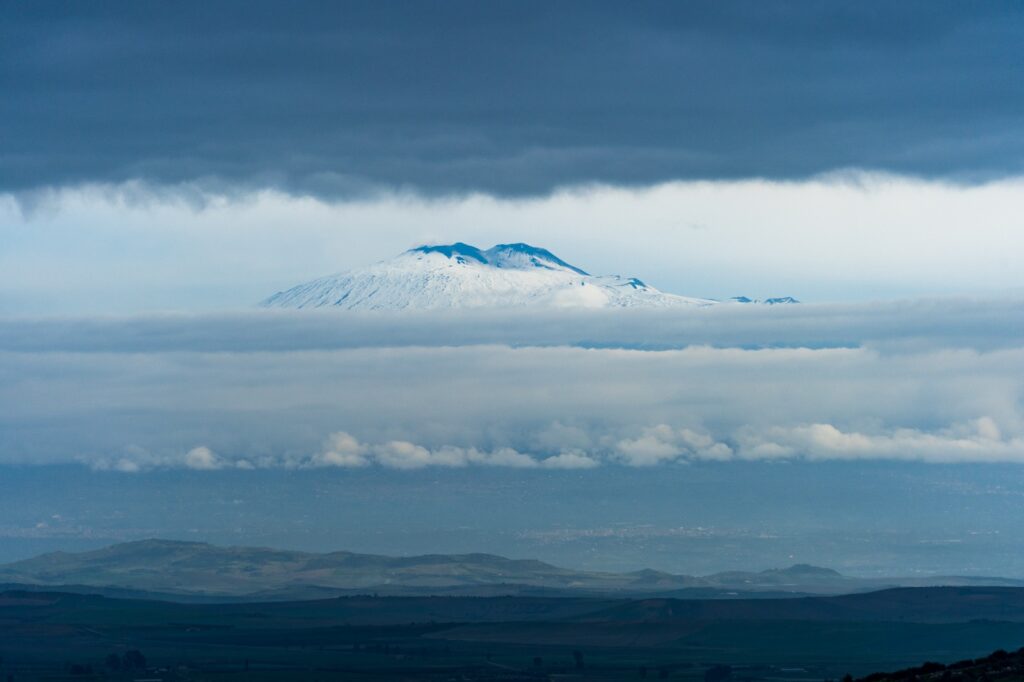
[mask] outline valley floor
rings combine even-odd
[[[1024,611],[1015,592],[924,589],[852,596],[861,615],[854,619],[828,599],[777,600],[779,618],[770,618],[773,600],[762,600],[749,611],[716,612],[712,603],[698,602],[522,598],[387,598],[353,597],[307,602],[240,604],[185,604],[54,593],[9,592],[0,594],[0,680],[105,680],[597,680],[666,679],[715,682],[736,681],[796,682],[868,675],[874,671],[903,669],[928,661],[947,663],[985,655],[997,648],[1016,651],[1024,640]],[[993,603],[1011,605],[1001,620],[977,616],[992,613]],[[912,606],[911,601],[930,605],[925,611]],[[797,617],[794,603],[803,604]]]

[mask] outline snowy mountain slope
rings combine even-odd
[[[547,250],[522,243],[497,245],[485,251],[462,242],[448,245],[425,246],[412,249],[392,259],[370,266],[317,279],[275,294],[261,303],[267,307],[294,308],[334,307],[353,310],[377,310],[512,307],[704,307],[714,305],[716,301],[664,293],[636,279],[617,276],[595,276],[562,260]]]

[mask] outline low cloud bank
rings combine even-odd
[[[970,348],[981,350],[1018,347],[1022,342],[1021,326],[1024,322],[1024,297],[1010,296],[999,298],[954,297],[879,303],[776,306],[730,304],[708,309],[651,310],[635,309],[589,310],[553,310],[352,312],[331,310],[254,310],[200,314],[166,314],[127,316],[58,317],[0,317],[0,352],[143,353],[194,352],[229,353],[307,351],[394,347],[452,347],[490,345],[517,347],[571,346],[604,349],[670,350],[702,345],[749,349],[789,347],[823,348],[872,347],[893,352],[940,348]]]
[[[742,429],[727,436],[729,442],[717,441],[712,434],[660,424],[644,428],[641,436],[615,441],[611,433],[595,437],[596,446],[587,452],[570,450],[551,455],[531,455],[509,447],[486,451],[475,448],[446,445],[432,449],[409,441],[392,441],[376,444],[362,443],[344,430],[330,434],[321,450],[305,457],[262,457],[254,461],[243,458],[226,460],[205,446],[197,446],[181,456],[158,456],[135,447],[118,458],[81,459],[92,468],[132,473],[155,468],[182,468],[199,471],[231,469],[248,470],[259,468],[305,469],[322,468],[355,469],[373,466],[398,470],[414,470],[432,467],[455,468],[482,466],[521,469],[577,470],[615,464],[636,467],[703,461],[808,460],[898,460],[936,463],[983,462],[1024,462],[1024,437],[1003,438],[993,419],[984,417],[931,432],[907,428],[871,433],[842,430],[833,425],[821,423],[761,429]]]
[[[346,432],[337,432],[331,435],[324,450],[308,460],[287,463],[293,466],[308,467],[334,467],[357,468],[373,464],[396,469],[418,469],[430,466],[455,467],[478,465],[519,468],[582,469],[596,467],[598,462],[582,453],[574,452],[565,452],[539,459],[511,448],[500,448],[489,452],[471,448],[445,446],[432,450],[407,441],[391,441],[377,445],[362,444]]]
[[[1024,341],[1021,336],[1024,307],[1019,300],[927,301],[875,306],[797,306],[791,309],[526,315],[460,314],[394,316],[272,313],[96,319],[0,320],[0,463],[43,464],[76,461],[95,468],[136,471],[179,467],[199,471],[258,468],[363,468],[502,467],[526,469],[583,469],[601,466],[669,466],[702,461],[878,459],[930,462],[1024,462]]]

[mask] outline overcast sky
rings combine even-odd
[[[533,513],[535,528],[645,522],[626,484],[687,479],[701,504],[683,510],[665,483],[651,499],[657,524],[714,523],[741,513],[779,520],[770,532],[805,532],[825,487],[858,508],[845,522],[856,531],[920,518],[868,497],[892,471],[956,470],[906,480],[921,509],[942,510],[963,473],[961,539],[1007,513],[997,504],[980,513],[970,495],[1024,495],[1017,473],[1009,490],[991,478],[1024,462],[1024,212],[1024,5],[1012,2],[342,2],[6,3],[0,28],[0,467],[32,482],[34,465],[74,471],[67,493],[38,497],[42,483],[27,483],[22,512],[0,511],[0,538],[29,536],[64,513],[65,537],[113,537],[117,519],[149,516],[161,534],[183,535],[197,523],[146,507],[146,494],[104,512],[60,512],[61,502],[116,477],[157,495],[168,476],[206,477],[225,491],[251,475],[268,499],[282,499],[280,539],[318,512],[296,481],[311,481],[356,500],[362,480],[388,508],[397,482],[416,481],[407,503],[436,513],[435,547],[499,547],[512,519],[487,518],[470,534],[460,525],[473,511],[427,484],[443,475],[453,491],[475,484],[511,499],[553,496],[570,480],[573,505]],[[802,306],[644,313],[359,315],[278,313],[254,308],[260,299],[305,280],[389,258],[415,245],[531,242],[592,273],[633,276],[667,292],[708,298],[795,296]],[[205,517],[205,536],[257,542],[256,528],[223,511]],[[786,473],[754,474],[776,464],[797,471],[806,504],[772,516],[788,502]],[[345,536],[352,545],[372,548],[382,516]],[[862,540],[850,536],[835,556],[855,563]],[[734,480],[751,497],[734,507],[723,506]],[[618,504],[601,507],[608,482],[618,485]],[[929,569],[924,555],[895,565]],[[577,564],[593,546],[563,555]]]
[[[821,302],[1021,291],[1017,265],[1024,252],[1022,218],[1024,141],[1024,13],[1018,3],[723,2],[452,2],[380,2],[214,3],[12,3],[0,25],[0,314],[54,314],[238,308],[306,279],[375,262],[425,242],[532,242],[591,272],[635,276],[669,292],[715,298],[789,296]]]
[[[395,186],[433,194],[479,191],[500,195],[544,194],[559,186],[596,182],[637,185],[678,179],[799,178],[848,167],[968,180],[1014,175],[1022,171],[1024,86],[1019,73],[1024,43],[1024,12],[1016,2],[961,3],[950,0],[910,2],[593,2],[356,1],[280,3],[248,0],[212,3],[11,3],[0,26],[1,129],[0,183],[8,189],[141,179],[164,184],[202,179],[217,185],[267,186],[339,197]]]

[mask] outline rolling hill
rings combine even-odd
[[[830,569],[805,565],[756,572],[733,571],[697,577],[651,570],[617,573],[573,570],[530,559],[514,559],[488,554],[436,554],[406,557],[395,557],[345,552],[317,553],[249,547],[221,547],[205,543],[152,539],[118,544],[97,550],[77,553],[55,552],[0,566],[0,583],[35,588],[74,586],[75,591],[96,587],[133,596],[145,594],[273,600],[327,597],[355,593],[478,595],[519,594],[549,595],[568,594],[617,594],[635,596],[737,598],[743,596],[797,596],[807,594],[838,594],[901,586],[958,585],[1024,586],[1023,582],[1009,579],[960,577],[866,579],[846,576]]]

